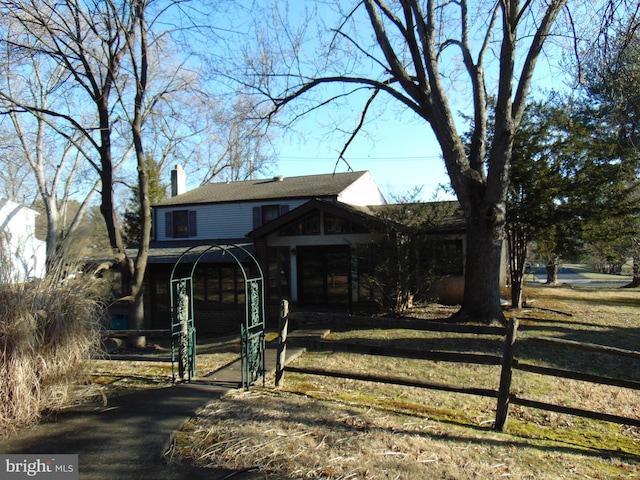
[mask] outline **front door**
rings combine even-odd
[[[348,308],[350,304],[350,274],[351,266],[349,245],[336,246],[297,247],[298,287],[298,303],[303,306],[340,307]]]

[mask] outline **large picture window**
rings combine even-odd
[[[236,265],[230,264],[199,264],[194,279],[194,292],[196,300],[200,306],[205,306],[209,308],[219,307],[222,305],[243,305],[245,300],[244,285],[244,278],[240,270]]]
[[[464,265],[463,244],[461,239],[434,239],[431,244],[431,254],[430,259],[431,267],[436,274],[441,275],[462,275],[464,271]]]

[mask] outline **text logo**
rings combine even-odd
[[[0,455],[0,479],[15,480],[33,479],[52,480],[78,480],[78,455],[60,454],[62,455],[49,455],[43,454],[31,455],[12,454],[10,455]]]

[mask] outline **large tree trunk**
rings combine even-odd
[[[139,289],[137,293],[131,296],[133,297],[129,304],[128,311],[129,320],[131,329],[140,329],[144,328],[144,298],[142,289]],[[128,346],[141,349],[146,347],[146,337],[143,335],[130,335],[128,338]]]
[[[467,230],[467,245],[465,267],[465,282],[464,299],[460,310],[452,318],[457,321],[479,321],[488,324],[498,322],[504,324],[505,320],[500,301],[500,282],[501,264],[504,238],[504,222],[497,216],[493,214],[495,209],[485,204],[480,207],[471,205],[465,213]]]

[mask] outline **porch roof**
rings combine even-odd
[[[311,200],[279,217],[248,233],[247,236],[251,238],[259,238],[279,229],[287,225],[302,216],[314,210],[321,210],[350,220],[362,224],[381,223],[382,221],[378,216],[374,215],[372,207],[346,204],[341,202],[327,201],[317,198]]]
[[[227,239],[216,241],[188,241],[154,242],[150,245],[148,263],[151,264],[173,264],[179,259],[181,255],[186,254],[182,259],[187,263],[193,263],[200,255],[204,253],[202,260],[207,262],[224,263],[236,263],[232,255],[236,255],[241,262],[247,257],[247,252],[253,255],[254,251],[253,243],[245,238],[243,239]]]

